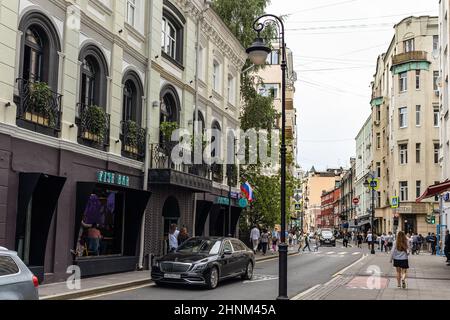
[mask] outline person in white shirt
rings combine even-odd
[[[368,231],[367,238],[366,238],[368,245],[369,250],[371,249],[371,245],[373,240],[373,236],[371,231]]]
[[[169,251],[172,251],[177,249],[178,247],[178,235],[180,231],[177,229],[177,225],[176,224],[172,224],[170,227],[169,234],[168,239],[169,237]]]
[[[252,242],[254,254],[255,252],[255,255],[258,247],[258,243],[260,238],[260,233],[259,229],[255,226],[254,226],[251,231],[250,236],[250,241]]]

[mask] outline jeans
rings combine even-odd
[[[268,243],[262,243],[262,249],[264,256],[266,254],[267,250]]]
[[[88,248],[89,252],[93,252],[95,255],[99,255],[100,239],[98,238],[88,238]]]

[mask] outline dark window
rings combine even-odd
[[[421,195],[421,181],[416,181],[416,198],[419,198]]]
[[[26,31],[25,40],[24,64],[23,73],[23,79],[31,82],[38,81],[44,81],[43,78],[44,41],[39,34],[38,30],[35,28],[31,28]]]
[[[416,89],[420,89],[420,74],[421,74],[420,70],[416,70]]]
[[[223,246],[223,250],[226,251],[232,251],[233,249],[231,243],[229,241],[225,241]]]
[[[221,130],[220,124],[216,121],[214,121],[212,126],[213,132],[212,131],[211,146],[212,147],[211,156],[212,158],[221,156]],[[217,143],[216,141],[217,138]]]
[[[434,144],[434,163],[437,164],[439,163],[439,153],[440,145],[438,144]]]
[[[421,146],[421,145],[422,144],[418,143],[416,145],[416,163],[420,163]]]
[[[89,57],[83,61],[82,66],[82,72],[81,79],[82,77],[81,92],[81,103],[82,103],[88,106],[97,104],[99,104],[95,102],[98,101],[98,95],[96,92],[98,85],[96,85],[96,80],[97,68],[93,66],[95,62]]]
[[[232,246],[233,244],[234,251],[243,251],[244,249],[244,248],[240,242],[239,240],[231,240]]]
[[[12,258],[8,256],[1,256],[0,254],[0,276],[5,276],[9,275],[16,274],[19,272],[19,268],[18,267]]]

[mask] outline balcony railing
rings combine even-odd
[[[110,133],[110,115],[105,113],[100,107],[90,106],[82,103],[77,104],[76,123],[78,127],[78,143],[102,150],[106,150],[109,145]]]
[[[177,142],[165,142],[167,143],[153,144],[151,145],[150,164],[150,169],[169,169],[181,172],[189,173],[189,167],[181,163],[176,163],[172,161],[172,149],[176,146]],[[182,157],[182,154],[179,155]]]
[[[415,61],[427,61],[427,52],[425,51],[410,51],[393,56],[392,61],[393,66],[394,66],[405,63]]]
[[[17,112],[17,122],[18,126],[41,133],[54,136],[57,136],[61,129],[61,107],[62,95],[55,92],[51,91],[47,84],[40,82],[31,82],[20,78],[17,79],[19,95],[14,99],[18,107]]]
[[[142,128],[132,121],[122,121],[122,133],[121,137],[122,145],[122,155],[126,157],[140,161],[143,161],[145,158],[146,130]]]

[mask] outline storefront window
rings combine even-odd
[[[93,256],[121,255],[123,252],[123,238],[124,216],[123,210],[124,194],[120,192],[104,189],[100,189],[91,194],[86,204],[79,232],[78,249],[78,256],[84,257]]]

